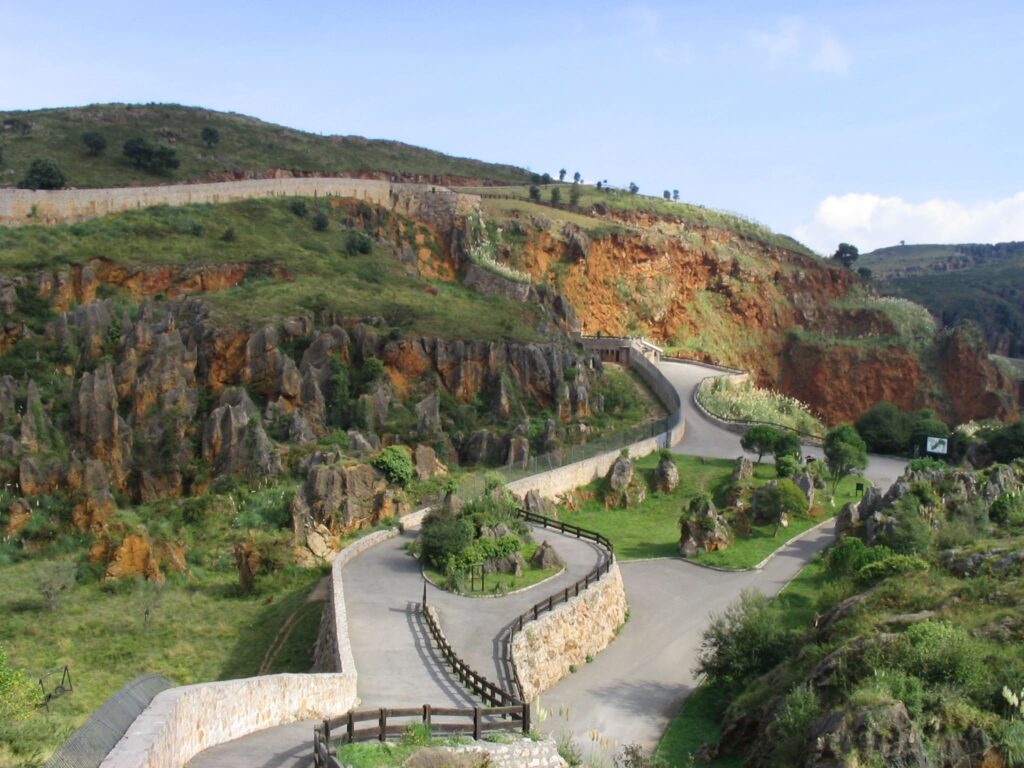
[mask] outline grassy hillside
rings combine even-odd
[[[962,320],[970,320],[980,327],[992,352],[1011,357],[1024,356],[1024,243],[1011,242],[992,245],[977,244],[901,246],[876,250],[861,257],[858,264],[871,269],[883,292],[906,297],[924,305],[946,325],[951,326]]]
[[[235,114],[177,105],[150,104],[146,105],[109,104],[30,111],[0,112],[0,186],[16,186],[34,158],[51,158],[66,172],[68,186],[83,187],[121,186],[244,177],[277,168],[299,173],[351,175],[377,173],[412,178],[458,177],[488,183],[524,183],[530,175],[523,169],[451,156],[398,142],[366,139],[358,136],[320,136]],[[174,171],[153,174],[132,167],[122,155],[123,142],[138,136],[175,149],[181,165]],[[89,156],[81,139],[84,132],[98,132],[107,139],[107,148],[97,157]],[[220,140],[210,148],[200,136],[204,128],[216,129]]]

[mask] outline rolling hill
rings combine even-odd
[[[897,246],[877,250],[862,256],[857,265],[872,269],[875,280],[883,292],[907,298],[924,305],[947,327],[967,319],[979,326],[991,351],[1001,356],[1024,357],[1024,242],[991,244],[971,244]]]
[[[467,182],[514,184],[528,181],[531,173],[519,168],[456,157],[394,141],[368,139],[357,136],[322,136],[272,124],[247,116],[173,104],[105,104],[71,108],[0,112],[0,186],[16,186],[35,157],[53,159],[66,174],[68,185],[78,188],[139,185],[270,177],[277,175],[332,175],[378,177],[430,183]],[[178,169],[154,174],[132,166],[121,153],[124,142],[139,137],[174,149],[180,162]],[[99,132],[106,140],[107,148],[97,156],[89,156],[81,137],[85,132]],[[220,139],[210,147],[202,138],[203,128],[214,128]]]

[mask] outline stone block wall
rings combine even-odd
[[[287,196],[326,197],[330,196],[360,199],[424,221],[440,229],[451,228],[456,216],[474,209],[479,203],[479,196],[461,194],[436,185],[398,184],[378,180],[330,177],[308,177],[137,187],[38,191],[0,188],[0,226],[71,223],[127,210],[158,205],[174,206],[201,203],[223,203],[247,199]]]
[[[519,677],[524,699],[530,701],[569,674],[572,667],[580,667],[610,644],[626,617],[627,601],[618,565],[614,563],[608,573],[582,593],[526,625],[512,638],[512,659]]]
[[[125,735],[101,764],[101,768],[180,768],[203,750],[264,729],[295,721],[336,716],[347,711],[357,703],[355,676],[344,674],[282,674],[173,688],[158,694],[150,705],[132,724]],[[312,752],[312,728],[309,747]]]

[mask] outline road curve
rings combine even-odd
[[[667,724],[699,681],[692,671],[702,636],[712,617],[737,599],[743,589],[755,589],[774,597],[811,559],[834,539],[834,523],[830,521],[785,546],[758,572],[719,572],[679,559],[619,562],[630,607],[630,619],[614,643],[592,662],[542,695],[540,708],[547,716],[538,727],[546,733],[572,736],[586,755],[598,754],[606,757],[624,745],[636,743],[648,750],[654,749]],[[723,458],[744,456],[739,434],[726,430],[693,407],[694,390],[704,378],[715,375],[716,370],[696,364],[663,362],[658,367],[680,393],[686,423],[685,438],[672,449],[677,453]],[[902,474],[905,461],[872,455],[866,477],[884,490]],[[808,448],[808,454],[821,456],[820,448]]]

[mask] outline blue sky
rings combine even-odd
[[[167,101],[237,111],[305,130],[398,139],[448,152],[554,172],[562,167],[621,186],[634,180],[646,194],[677,188],[684,200],[743,213],[828,252],[842,239],[869,248],[904,240],[911,242],[1024,239],[1023,44],[1024,2],[695,3],[323,2],[60,2],[0,0],[0,23],[5,28],[0,110],[117,101]]]

